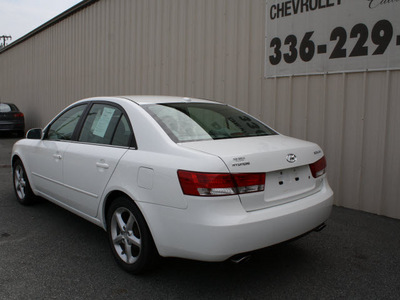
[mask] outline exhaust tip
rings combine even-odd
[[[251,255],[239,255],[232,257],[230,260],[231,262],[235,264],[239,264],[244,263],[250,260],[251,259]]]
[[[322,224],[315,228],[314,230],[315,232],[319,232],[325,228],[327,226],[325,225],[327,224],[323,223]]]

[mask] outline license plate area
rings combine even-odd
[[[316,181],[312,176],[310,171],[308,165],[295,168],[291,168],[267,173],[266,178],[265,201],[270,202],[277,201],[281,199],[284,199],[305,193],[316,188]]]
[[[252,193],[240,195],[241,202],[244,208],[248,212],[275,206],[299,200],[314,194],[321,190],[322,186],[322,179],[316,179],[312,177],[311,172],[308,165],[270,172],[266,174],[265,188],[264,193]]]

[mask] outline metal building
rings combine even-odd
[[[329,180],[335,192],[335,204],[400,219],[400,66],[396,62],[400,54],[400,30],[398,21],[387,18],[392,30],[384,23],[373,20],[365,25],[372,33],[370,45],[390,47],[388,65],[381,68],[349,70],[336,64],[339,60],[331,60],[327,71],[285,74],[278,76],[271,75],[265,64],[275,54],[265,54],[273,49],[274,41],[265,38],[273,19],[289,20],[288,15],[311,12],[314,4],[323,12],[332,9],[330,5],[343,5],[348,1],[306,1],[310,5],[302,7],[286,7],[297,1],[241,0],[85,0],[0,51],[0,96],[2,101],[14,102],[25,112],[27,127],[42,127],[62,108],[79,99],[91,96],[137,94],[155,94],[200,97],[232,104],[254,115],[284,134],[316,142],[324,149],[328,163]],[[303,47],[309,37],[299,37],[299,54],[306,62],[311,52]],[[318,43],[312,53],[321,57],[333,47]],[[400,2],[393,2],[391,8],[398,17],[400,10]],[[295,52],[288,52],[281,57],[289,62]],[[380,44],[387,36],[391,33],[390,46]],[[282,45],[290,45],[289,34],[286,40],[282,39]],[[295,25],[289,25],[290,30],[296,30]],[[361,1],[371,5],[374,1]],[[340,69],[330,70],[331,65]]]

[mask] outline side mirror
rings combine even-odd
[[[27,132],[26,137],[28,139],[41,139],[42,137],[42,129],[40,128],[33,128],[35,129],[31,129]]]

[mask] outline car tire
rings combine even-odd
[[[154,266],[158,260],[159,256],[154,243],[151,233],[143,216],[138,208],[131,199],[124,197],[119,197],[112,202],[107,214],[106,220],[107,224],[107,232],[112,252],[115,259],[119,266],[126,271],[130,273],[137,274],[144,272]]]
[[[14,189],[18,202],[23,205],[30,205],[34,203],[36,199],[36,197],[33,192],[30,185],[25,169],[22,162],[18,158],[13,165],[13,183]]]

